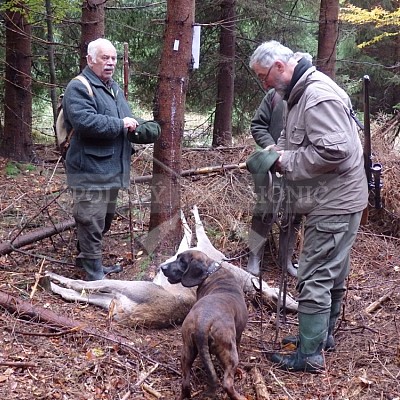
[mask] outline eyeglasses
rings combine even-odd
[[[266,84],[269,77],[270,73],[272,69],[275,64],[272,64],[268,71],[266,75],[258,75],[258,79],[262,82],[260,83]]]

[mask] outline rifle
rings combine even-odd
[[[366,74],[363,78],[364,98],[364,128],[363,126],[364,134],[364,165],[367,178],[368,185],[369,191],[373,192],[374,196],[374,206],[377,210],[382,208],[381,195],[381,190],[382,184],[381,179],[382,165],[379,163],[373,163],[372,160],[371,144],[370,121],[369,89],[370,78]]]

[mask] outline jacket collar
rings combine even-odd
[[[107,84],[104,83],[89,67],[90,66],[86,66],[83,70],[82,73],[90,82],[93,86],[98,87],[104,87],[108,90],[115,89],[114,87],[114,83],[115,83],[113,79],[110,79],[109,83]]]
[[[316,67],[309,63],[310,67],[308,68],[302,68],[297,71],[296,70],[298,66],[296,66],[289,89],[286,95],[288,107],[290,109],[297,103],[303,94],[309,82],[308,78],[316,71]]]

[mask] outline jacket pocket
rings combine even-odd
[[[98,157],[100,158],[107,157],[111,157],[114,153],[114,147],[112,146],[89,146],[85,145],[84,150],[85,155],[90,156]]]
[[[325,151],[329,154],[334,158],[338,159],[346,157],[348,152],[346,147],[347,145],[347,138],[345,132],[332,132],[324,135],[321,139]]]
[[[103,181],[114,174],[120,170],[120,162],[116,160],[114,155],[115,151],[114,147],[110,146],[84,146],[84,154],[83,161],[84,165],[83,170],[87,173],[92,174],[92,180],[95,180],[96,182]]]
[[[289,142],[297,147],[301,145],[304,142],[306,134],[306,130],[301,128],[295,128],[291,133],[289,138]]]

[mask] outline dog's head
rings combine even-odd
[[[179,254],[174,261],[164,263],[160,266],[164,274],[168,279],[171,284],[181,283],[184,287],[191,287],[199,285],[210,273],[209,269],[216,263],[202,252],[197,250],[188,250]]]

